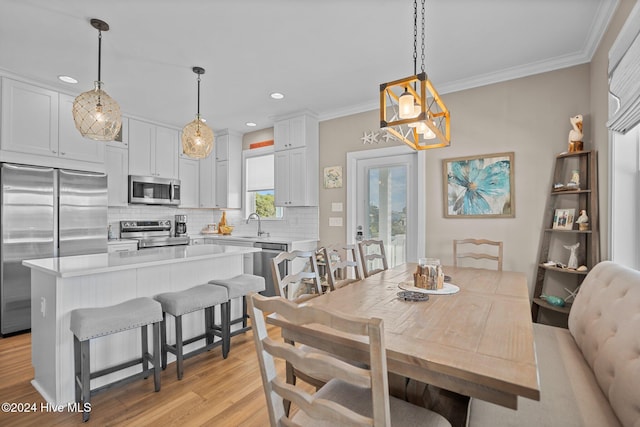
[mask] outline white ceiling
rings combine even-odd
[[[275,117],[307,109],[326,119],[377,108],[379,84],[413,75],[413,2],[405,0],[0,0],[0,69],[75,95],[91,88],[97,77],[97,31],[89,23],[90,18],[99,18],[110,24],[110,31],[103,33],[102,76],[106,89],[126,114],[180,127],[192,120],[196,112],[196,76],[190,69],[196,65],[207,69],[202,79],[201,114],[214,129],[229,128],[242,133],[271,126]],[[426,71],[441,94],[589,62],[617,5],[617,0],[426,0]],[[56,79],[62,74],[78,78],[78,85],[63,84]],[[268,96],[273,90],[286,94],[285,100],[275,101]],[[245,126],[247,121],[257,122],[256,129]]]

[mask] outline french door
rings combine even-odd
[[[391,154],[400,150],[380,149],[355,153],[351,153],[353,158],[348,162],[348,172],[348,195],[349,201],[348,208],[347,230],[351,235],[346,239],[355,242],[364,239],[383,240],[388,261],[390,267],[417,259],[419,250],[419,235],[418,209],[420,204],[418,193],[419,180],[417,170],[418,154],[412,151],[401,150],[399,154]]]

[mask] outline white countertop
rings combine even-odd
[[[306,238],[290,237],[276,236],[262,237],[247,235],[236,235],[206,234],[201,234],[197,237],[222,241],[227,240],[237,240],[249,242],[257,242],[280,243],[291,245],[292,244],[313,243],[317,243],[317,239]]]
[[[260,249],[249,247],[210,245],[201,245],[199,246],[175,246],[144,249],[136,251],[108,253],[51,258],[25,260],[22,264],[27,267],[60,277],[68,277],[81,276],[158,265],[164,265],[170,263],[176,263],[250,253],[260,251]]]

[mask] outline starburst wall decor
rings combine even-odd
[[[364,145],[370,144],[372,145],[374,144],[387,143],[391,141],[399,141],[399,139],[385,129],[378,131],[367,131],[363,132],[363,136],[360,138],[363,142]]]

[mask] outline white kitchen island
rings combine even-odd
[[[31,268],[31,308],[32,360],[35,376],[32,383],[47,402],[57,405],[63,405],[74,400],[73,335],[69,328],[71,310],[78,308],[106,306],[143,296],[151,297],[163,292],[176,291],[206,283],[213,278],[228,278],[251,269],[244,264],[252,261],[252,253],[261,250],[256,248],[209,245],[165,247],[128,252],[120,252],[22,261],[24,266]],[[91,340],[91,372],[140,356],[141,349],[139,328]],[[183,316],[184,338],[202,333],[204,319],[201,311]],[[142,370],[139,365],[92,381],[93,388]],[[232,301],[231,314],[233,319],[241,314],[241,299]],[[170,343],[174,342],[173,322],[168,322],[167,338]],[[176,359],[169,353],[169,362]],[[199,346],[201,341],[190,345]],[[219,309],[215,315],[219,319]],[[210,357],[223,357],[217,354]]]

